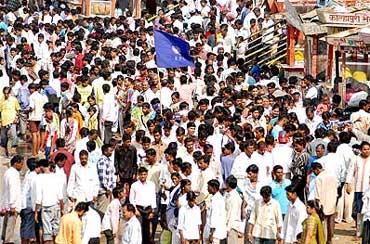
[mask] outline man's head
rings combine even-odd
[[[253,164],[249,166],[248,167],[246,171],[247,173],[247,179],[248,177],[251,182],[256,182],[257,180],[259,169],[257,165],[255,164]]]
[[[206,155],[202,155],[196,160],[197,162],[198,168],[202,171],[203,171],[208,168],[210,161],[210,157],[209,157]]]
[[[361,156],[365,158],[369,157],[370,153],[370,143],[366,141],[363,141],[360,146],[361,150]]]
[[[85,150],[81,150],[79,154],[79,157],[81,165],[83,166],[87,165],[88,161],[88,152]]]
[[[60,168],[63,168],[65,164],[66,159],[67,161],[67,156],[63,153],[58,153],[54,159],[54,163]]]
[[[149,165],[154,165],[156,162],[156,153],[155,149],[151,148],[150,148],[145,151],[146,155],[146,159],[147,163],[151,164]]]
[[[129,148],[127,147],[131,146],[131,136],[129,134],[125,133],[122,135],[122,144],[125,148]]]
[[[135,213],[136,211],[135,206],[129,203],[128,203],[124,205],[122,209],[124,219],[127,221],[131,219],[134,215],[135,217]]]
[[[208,190],[209,194],[213,194],[212,195],[216,194],[219,190],[220,184],[218,180],[214,179],[213,179],[209,181],[208,182]]]
[[[142,183],[146,181],[148,174],[148,169],[147,169],[144,167],[140,167],[138,170],[138,178]]]
[[[319,163],[318,162],[314,162],[313,164],[312,162],[312,170],[315,175],[319,175],[322,171],[323,170],[323,166]]]
[[[237,185],[237,179],[232,175],[230,175],[226,180],[226,191],[229,192],[235,189],[236,189]]]
[[[260,191],[260,195],[261,195],[265,203],[269,202],[271,198],[272,190],[270,186],[263,186]]]
[[[284,179],[284,171],[282,166],[280,165],[275,165],[273,168],[273,176],[275,180],[275,181],[280,182]]]
[[[15,155],[12,159],[11,158],[10,165],[16,169],[17,171],[21,171],[21,170],[23,167],[23,163],[24,159],[23,157],[19,155]]]
[[[113,146],[110,144],[104,144],[102,147],[102,151],[103,155],[105,155],[107,157],[111,157],[113,152]]]
[[[10,96],[11,92],[11,88],[9,87],[4,87],[3,90],[3,94],[5,99],[8,99]]]
[[[285,188],[288,200],[293,203],[294,203],[298,196],[297,197],[297,193],[296,186],[292,184],[290,185]]]
[[[28,158],[26,163],[28,168],[31,172],[34,171],[38,174],[41,171],[39,162],[35,159],[37,158],[30,157],[32,158]]]
[[[38,161],[40,162],[39,163],[41,170],[41,172],[46,173],[44,172],[49,172],[50,166],[50,161],[49,161],[46,159],[42,159]]]
[[[80,218],[89,210],[89,203],[85,202],[80,202],[76,205],[75,210],[76,214],[77,213]]]

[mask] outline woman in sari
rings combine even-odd
[[[78,128],[78,123],[73,117],[73,113],[72,108],[68,108],[66,111],[66,118],[64,118],[61,122],[61,127],[60,134],[61,138],[64,138],[66,143],[66,149],[70,152],[74,152],[76,140]]]
[[[322,209],[320,207],[318,201],[313,200],[309,200],[311,201],[308,201],[306,206],[308,217],[304,220],[303,225],[303,231],[300,244],[324,244],[326,243],[325,238],[324,231],[321,218],[323,217]]]

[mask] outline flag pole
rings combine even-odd
[[[157,75],[159,84],[160,94],[160,99],[159,97],[160,103],[160,113],[161,117],[163,115],[162,102],[162,88],[161,81],[159,73],[159,69],[157,65]]]

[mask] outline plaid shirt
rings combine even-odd
[[[116,184],[115,175],[115,170],[113,162],[109,158],[104,155],[102,155],[102,157],[98,160],[97,164],[97,168],[100,184],[100,192],[98,193],[103,193],[107,191],[112,191]]]
[[[294,152],[291,167],[291,171],[294,177],[295,176],[300,178],[300,177],[304,178],[306,176],[306,172],[305,168],[308,163],[309,155],[305,150],[304,152],[300,153]]]

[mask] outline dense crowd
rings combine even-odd
[[[80,15],[81,9],[70,8],[65,2],[24,1],[10,0],[0,6],[0,96],[1,142],[4,157],[10,157],[10,166],[3,176],[1,196],[2,236],[3,243],[14,243],[19,232],[23,243],[59,243],[63,244],[98,243],[149,244],[157,240],[161,243],[258,243],[314,244],[333,243],[335,223],[356,221],[356,235],[366,243],[370,243],[370,113],[370,95],[350,108],[347,100],[327,89],[314,76],[286,77],[278,66],[258,64],[262,57],[250,54],[257,48],[274,48],[274,35],[285,33],[264,4],[245,0],[188,0],[155,2],[147,0],[147,6],[141,6],[141,1],[118,1],[119,17],[85,17]],[[195,66],[179,68],[157,68],[153,31],[158,29],[187,40]],[[17,154],[18,143],[31,144],[32,157]],[[147,19],[158,12],[151,22]],[[26,169],[24,180],[20,173]]]

